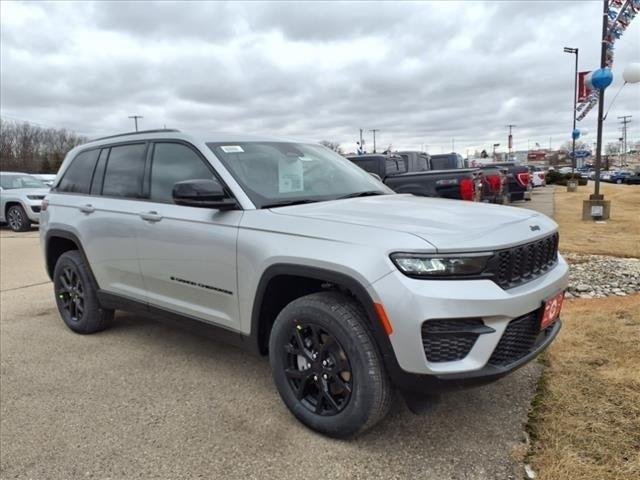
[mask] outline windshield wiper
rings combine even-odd
[[[303,204],[314,203],[321,201],[322,200],[304,199],[300,199],[296,200],[289,200],[267,204],[261,206],[262,209],[279,207],[297,205]]]
[[[385,195],[387,193],[377,190],[372,190],[370,191],[364,191],[352,193],[339,197],[337,198],[340,199],[344,199],[360,197],[373,196],[381,195]]]

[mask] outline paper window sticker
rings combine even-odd
[[[303,191],[304,189],[303,176],[303,171],[304,171],[302,162],[298,159],[292,161],[287,159],[279,159],[278,166],[278,171],[279,185],[278,187],[279,193],[287,193]]]
[[[243,153],[244,151],[242,147],[238,145],[231,145],[227,146],[221,146],[221,149],[226,153]]]

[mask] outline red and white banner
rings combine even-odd
[[[577,102],[585,102],[587,99],[591,91],[591,87],[590,82],[588,82],[586,77],[592,72],[590,71],[578,72],[578,95]]]

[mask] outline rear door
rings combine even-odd
[[[176,205],[172,198],[173,185],[179,181],[214,178],[215,172],[211,166],[194,147],[183,142],[157,141],[150,152],[151,166],[147,179],[149,200],[139,212],[138,225],[140,248],[140,262],[150,305],[239,331],[236,262],[236,243],[242,210],[225,211]]]
[[[66,216],[64,224],[75,226],[77,235],[82,245],[100,289],[121,296],[139,301],[146,301],[146,295],[138,259],[137,230],[140,226],[138,214],[140,207],[145,167],[147,142],[115,145],[79,154],[72,162],[56,188],[55,196],[50,196],[50,204],[63,208]]]

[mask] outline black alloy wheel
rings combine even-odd
[[[283,401],[292,414],[307,427],[334,438],[347,438],[367,430],[383,418],[390,408],[393,388],[389,380],[376,344],[367,325],[369,320],[363,308],[355,298],[341,292],[328,290],[309,294],[293,300],[280,311],[271,329],[269,341],[269,354],[274,382]]]
[[[84,295],[84,287],[80,276],[76,270],[70,266],[66,266],[59,275],[57,284],[58,286],[56,293],[60,301],[63,314],[71,321],[76,323],[81,321],[84,315],[85,310]]]
[[[54,293],[57,306],[64,323],[74,332],[84,334],[94,333],[103,330],[108,327],[114,316],[114,310],[103,308],[98,301],[96,284],[86,263],[79,251],[73,250],[64,253],[57,259],[53,274]]]
[[[318,415],[329,416],[338,414],[348,405],[353,387],[353,375],[348,357],[344,350],[335,337],[318,325],[296,323],[292,329],[289,340],[284,346],[286,361],[285,375],[288,379],[288,383],[296,397],[306,409]]]

